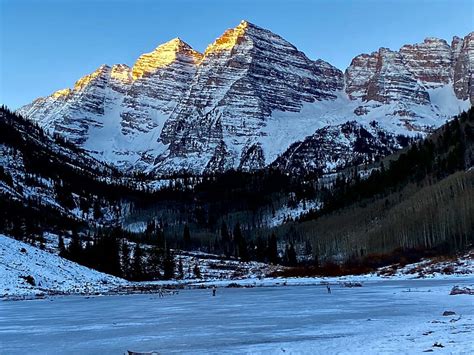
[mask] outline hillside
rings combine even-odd
[[[0,230],[8,231],[15,235],[19,233],[40,233],[48,229],[77,227],[91,223],[92,219],[97,223],[113,223],[121,213],[117,202],[127,190],[127,182],[117,170],[102,163],[91,157],[81,149],[57,136],[52,137],[32,122],[12,113],[3,106],[0,110],[0,149],[1,153],[0,163],[0,205]]]
[[[57,294],[66,293],[81,293],[88,294],[98,292],[105,292],[127,284],[126,281],[82,266],[51,253],[41,250],[30,245],[13,239],[0,234],[0,297],[8,296],[36,295],[53,293]]]
[[[416,143],[401,153],[387,159],[366,178],[361,178],[355,171],[352,176],[337,178],[333,185],[324,191],[322,209],[303,215],[299,222],[280,227],[277,234],[282,236],[290,234],[296,237],[305,237],[311,239],[316,257],[320,260],[344,261],[349,260],[355,261],[360,260],[374,263],[381,262],[382,255],[374,256],[374,254],[385,254],[386,259],[393,252],[400,257],[426,252],[445,253],[463,250],[474,243],[474,143],[474,109],[457,117],[420,143]]]

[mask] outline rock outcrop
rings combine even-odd
[[[386,48],[382,48],[377,52],[367,55],[364,54],[357,57],[352,61],[351,65],[346,71],[346,91],[351,99],[355,99],[360,98],[363,102],[372,101],[383,104],[389,104],[393,102],[407,102],[425,105],[429,103],[429,95],[405,65],[403,57],[399,52],[395,52]]]
[[[417,104],[426,105],[431,102],[429,90],[449,85],[453,86],[456,98],[463,100],[470,99],[472,105],[474,103],[472,78],[474,70],[474,32],[462,39],[455,37],[450,46],[445,40],[434,38],[426,38],[422,44],[405,45],[397,52],[384,48],[370,54],[362,54],[353,59],[351,64],[345,73],[346,85],[345,90],[351,99],[360,99],[364,102],[372,101],[382,104],[397,102],[404,104]]]
[[[454,60],[454,67],[453,80],[454,90],[458,98],[465,100],[469,99],[474,106],[474,32],[472,32],[462,39],[456,37],[453,39],[451,47],[452,47]]]

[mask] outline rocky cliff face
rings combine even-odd
[[[203,56],[178,38],[156,48],[153,52],[142,55],[137,61],[131,70],[132,81],[127,89],[122,103],[123,109],[121,113],[122,134],[138,134],[149,131],[158,127],[164,123],[156,119],[157,113],[167,116],[172,112],[181,97],[189,86],[196,71],[197,64]]]
[[[469,99],[474,106],[474,32],[472,32],[462,39],[456,37],[453,39],[452,44],[454,71],[453,76],[454,90],[458,98],[465,100]]]
[[[264,151],[257,155],[259,139],[264,134],[263,129],[269,124],[268,119],[274,111],[299,112],[304,103],[315,103],[319,101],[336,99],[336,92],[343,87],[342,72],[322,61],[314,62],[281,37],[247,22],[243,21],[235,28],[227,31],[206,49],[190,87],[166,123],[161,134],[164,144],[170,144],[168,155],[157,158],[157,168],[167,170],[180,166],[186,170],[215,170],[215,164],[207,165],[206,161],[219,159],[221,169],[236,168],[244,166],[248,169],[257,168],[265,165]],[[292,124],[299,125],[299,119],[295,117]],[[220,154],[225,147],[226,154]]]
[[[140,56],[132,68],[122,64],[110,67],[105,64],[91,74],[79,79],[72,89],[61,90],[46,98],[41,98],[19,110],[19,113],[37,121],[51,132],[60,134],[89,151],[97,158],[126,169],[148,170],[156,157],[166,149],[159,138],[160,132],[166,120],[183,94],[188,89],[202,55],[195,51],[180,39],[176,38],[158,47],[154,51]]]
[[[402,56],[399,52],[395,52],[385,48],[381,48],[378,52],[373,53],[370,55],[360,55],[353,60],[350,67],[346,71],[346,91],[351,99],[361,98],[363,102],[374,101],[383,104],[387,104],[400,101],[405,102],[410,102],[418,104],[429,104],[429,95],[411,73],[405,64]]]
[[[470,99],[473,104],[472,96],[473,88],[470,79],[473,74],[474,67],[473,32],[462,39],[455,37],[451,45],[444,40],[433,38],[427,38],[423,43],[412,45],[405,45],[397,52],[384,48],[371,54],[362,54],[353,59],[351,64],[345,73],[346,84],[345,91],[352,100],[360,99],[364,102],[373,101],[376,105],[396,102],[405,107],[413,104],[420,105],[427,105],[431,104],[430,89],[437,89],[450,85],[454,88],[454,93],[457,99],[462,100]],[[416,112],[407,110],[398,112],[399,115],[415,116]],[[367,107],[366,111],[359,108],[358,114],[364,114],[371,109]]]
[[[434,38],[426,38],[422,44],[406,45],[401,48],[399,52],[403,63],[407,69],[412,74],[411,76],[419,82],[426,88],[435,88],[451,83],[453,76],[453,53],[451,48],[445,40]]]
[[[104,64],[92,73],[83,77],[76,82],[73,89],[60,90],[45,98],[41,98],[26,106],[19,110],[20,113],[39,122],[45,128],[65,136],[69,140],[79,145],[83,145],[87,140],[89,130],[93,127],[102,128],[103,122],[97,117],[104,115],[107,104],[117,104],[117,102],[112,102],[114,97],[113,93],[122,88],[128,79],[121,74],[128,69],[126,66],[118,65],[111,67]]]
[[[428,38],[423,43],[403,46],[398,52],[382,48],[375,53],[356,56],[345,73],[321,60],[312,61],[291,44],[276,34],[242,20],[237,27],[227,30],[201,54],[179,39],[174,39],[141,56],[131,68],[125,65],[103,66],[78,81],[72,89],[60,90],[45,98],[41,98],[20,109],[20,113],[36,121],[50,131],[64,136],[87,150],[97,158],[122,168],[168,174],[183,171],[194,173],[223,171],[232,168],[246,170],[258,169],[271,164],[295,142],[305,141],[305,155],[320,159],[329,159],[327,154],[320,155],[323,133],[334,140],[336,132],[343,136],[341,125],[348,121],[356,121],[362,128],[354,131],[356,135],[371,132],[373,120],[388,134],[422,134],[444,123],[446,119],[469,106],[469,100],[474,103],[474,32],[463,38],[454,38],[451,45],[443,40]],[[379,141],[381,154],[395,147],[394,143]],[[352,152],[351,143],[343,138],[348,152]],[[290,166],[280,160],[279,166]]]

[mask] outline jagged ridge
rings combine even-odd
[[[474,100],[474,32],[461,39],[455,36],[450,46],[443,40],[429,38],[420,44],[403,46],[398,52],[383,48],[376,52],[357,56],[344,73],[322,60],[312,61],[282,37],[243,20],[237,27],[227,30],[201,54],[180,39],[176,38],[139,57],[132,68],[125,65],[103,66],[76,82],[73,89],[61,90],[21,108],[18,112],[36,121],[47,130],[60,134],[88,151],[97,158],[122,168],[166,174],[181,171],[196,173],[222,171],[232,168],[247,170],[257,169],[271,164],[294,143],[327,126],[336,126],[353,120],[369,130],[373,120],[390,135],[410,135],[423,134],[440,125],[453,115],[469,107]]]

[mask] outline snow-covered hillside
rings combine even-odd
[[[179,39],[174,39],[139,57],[132,68],[125,65],[102,66],[92,73],[78,80],[73,88],[58,91],[21,108],[18,112],[32,119],[51,132],[58,133],[85,149],[96,158],[123,168],[167,174],[184,171],[192,173],[217,172],[232,168],[246,170],[258,169],[271,164],[293,144],[318,132],[333,132],[342,124],[353,120],[369,131],[374,120],[387,135],[418,135],[440,126],[449,118],[468,108],[474,100],[472,73],[474,53],[474,32],[462,38],[455,37],[450,45],[445,40],[430,38],[419,44],[403,46],[398,52],[383,47],[376,52],[356,56],[345,73],[321,60],[312,60],[280,36],[243,20],[239,25],[226,31],[201,54]],[[378,151],[389,151],[394,147],[382,144]],[[352,154],[353,148],[349,142],[345,154]],[[281,165],[292,169],[291,161]],[[344,141],[336,148],[344,149]],[[322,161],[321,166],[332,166]]]
[[[127,281],[93,270],[27,244],[0,234],[0,296],[14,296],[55,293],[89,293],[109,291],[120,286],[126,285]]]
[[[62,139],[50,136],[30,121],[13,114],[7,110],[0,108],[0,128],[1,132],[0,145],[0,194],[3,202],[16,202],[31,210],[41,211],[41,213],[33,212],[27,217],[29,223],[39,225],[42,213],[52,213],[71,220],[83,220],[92,221],[94,213],[93,208],[95,203],[103,218],[95,218],[95,222],[102,223],[108,223],[116,220],[121,212],[117,207],[117,203],[110,203],[110,198],[100,199],[104,196],[87,188],[90,183],[99,184],[103,187],[112,184],[125,184],[130,183],[138,188],[133,179],[128,177],[121,179],[117,170],[93,158],[81,149]],[[5,216],[9,211],[6,204],[3,210]],[[153,185],[159,187],[160,181],[155,181]],[[122,208],[128,207],[123,203]],[[74,181],[78,182],[74,188]]]
[[[378,270],[377,274],[383,277],[395,278],[399,278],[403,279],[408,278],[449,278],[454,276],[470,275],[474,274],[474,250],[471,251],[460,257],[439,257],[424,259],[419,262],[402,266],[397,264],[381,268]]]

